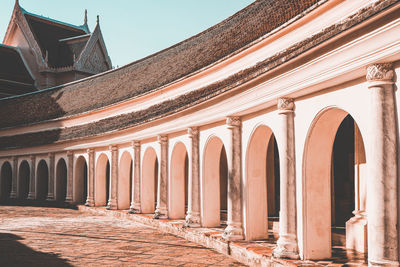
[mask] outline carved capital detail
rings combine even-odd
[[[293,112],[294,108],[295,108],[294,101],[292,98],[286,98],[282,97],[284,98],[279,98],[278,101],[277,107],[280,113],[289,112]]]
[[[391,63],[376,63],[378,64],[373,64],[367,67],[367,73],[366,77],[367,81],[372,82],[381,81],[388,82],[392,82],[394,77],[393,64]]]
[[[132,142],[132,146],[136,149],[139,149],[141,146],[141,142],[136,140]]]
[[[94,153],[94,149],[90,148],[88,150],[87,148],[87,153],[90,154]]]
[[[67,151],[67,157],[73,157],[73,151]]]
[[[54,152],[50,152],[49,154],[48,152],[48,157],[51,158],[53,158],[54,160],[55,154]]]
[[[230,127],[240,127],[241,125],[241,119],[240,117],[230,116],[226,118],[226,124]]]
[[[166,144],[168,141],[168,136],[166,135],[159,135],[158,134],[157,139],[160,144]]]
[[[190,138],[191,138],[195,137],[199,135],[199,128],[197,127],[191,127],[189,128],[188,128],[187,132]]]
[[[118,147],[115,145],[110,145],[109,148],[110,151],[114,152],[118,150]]]
[[[31,162],[32,161],[36,159],[36,156],[34,155],[30,155]]]

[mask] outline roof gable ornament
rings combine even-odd
[[[97,19],[96,24],[99,24],[99,15],[97,15]]]
[[[87,9],[85,9],[84,18],[84,25],[87,25]]]

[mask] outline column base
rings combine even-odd
[[[367,242],[368,244],[367,235],[367,220],[365,216],[359,215],[357,214],[356,216],[349,219],[346,223],[346,248],[349,249],[355,250],[355,251],[363,253],[367,253],[367,247],[368,249]]]
[[[185,220],[184,227],[193,228],[197,228],[201,226],[200,219],[200,213],[196,212],[188,212],[187,217],[186,215]]]
[[[236,223],[228,222],[228,226],[225,229],[222,237],[227,241],[242,240],[244,239],[242,226],[241,223]]]
[[[73,203],[73,199],[72,196],[66,196],[65,202],[68,203]]]
[[[273,256],[277,258],[295,259],[299,259],[297,240],[296,236],[290,235],[281,235],[278,240],[277,242],[277,246],[274,250],[273,252]]]
[[[85,203],[85,206],[92,207],[94,207],[95,203],[94,204],[94,199],[89,197],[88,197]]]
[[[110,199],[108,202],[107,207],[106,205],[106,209],[110,210],[114,210],[117,209],[117,201],[114,199]]]
[[[49,193],[46,198],[46,201],[54,201],[55,200],[54,195],[53,193]]]
[[[36,197],[35,193],[31,192],[29,192],[27,199],[30,200],[35,200],[36,198]]]
[[[10,198],[12,199],[16,199],[17,197],[17,195],[15,191],[12,191],[10,194]]]
[[[399,262],[398,261],[382,260],[375,260],[369,259],[368,262],[368,266],[387,266],[387,267],[391,266],[395,267],[396,266],[400,266]]]
[[[129,213],[132,214],[140,214],[141,212],[141,205],[140,203],[136,203],[132,202],[129,209]]]
[[[157,208],[153,217],[153,219],[168,219],[168,212],[166,208]]]

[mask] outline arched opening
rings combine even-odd
[[[0,199],[4,201],[5,200],[9,199],[12,187],[12,168],[10,163],[8,162],[4,162],[1,168],[0,193]]]
[[[96,168],[95,191],[95,205],[98,206],[106,206],[110,196],[110,164],[108,158],[105,154],[101,154],[98,159],[97,162]]]
[[[270,128],[266,126],[259,126],[251,136],[247,152],[246,161],[246,182],[245,186],[246,194],[246,221],[245,234],[247,240],[258,240],[268,238],[268,220],[276,223],[279,219],[279,211],[280,197],[279,187],[280,183],[279,164],[279,155],[276,140]]]
[[[41,160],[38,164],[36,174],[36,199],[39,200],[45,200],[47,196],[48,190],[48,185],[49,173],[48,166],[45,160]]]
[[[364,175],[366,166],[364,145],[360,131],[354,119],[345,111],[338,109],[329,109],[318,116],[309,132],[308,138],[306,143],[303,166],[304,170],[304,187],[303,192],[305,201],[304,216],[304,254],[306,259],[318,259],[331,257],[332,245],[346,248],[346,240],[352,238],[355,243],[362,242],[366,245],[366,222],[364,225],[362,219],[354,221],[354,215],[365,213],[365,180]],[[346,232],[346,226],[349,222],[350,228]],[[356,246],[350,248],[359,250]]]
[[[18,178],[18,198],[23,200],[27,199],[29,193],[30,173],[30,167],[28,162],[24,160],[25,161],[22,161],[19,167]]]
[[[83,204],[86,202],[88,189],[88,169],[87,165],[86,160],[83,156],[80,156],[76,161],[74,171],[73,193],[73,202],[76,203]]]
[[[188,157],[186,148],[183,143],[179,142],[175,146],[172,152],[170,167],[169,195],[169,218],[174,219],[184,219],[186,212],[188,196]]]
[[[156,204],[157,192],[158,167],[158,161],[156,153],[153,148],[150,147],[146,149],[143,158],[142,168],[141,187],[141,207],[142,213],[154,213]]]
[[[202,194],[202,206],[201,210],[202,222],[202,227],[217,227],[221,225],[221,220],[226,220],[227,204],[227,185],[228,169],[226,152],[222,141],[217,137],[212,137],[208,142],[205,148],[204,154],[203,165]]]
[[[130,205],[131,196],[132,188],[132,158],[129,152],[124,152],[120,160],[118,184],[118,209],[129,209]]]
[[[55,176],[56,181],[55,185],[56,185],[55,195],[56,201],[61,201],[61,202],[65,201],[67,189],[67,168],[65,160],[62,157],[58,162],[56,166],[56,178]]]

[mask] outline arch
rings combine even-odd
[[[146,149],[143,157],[142,166],[142,173],[141,180],[142,178],[141,187],[141,207],[142,213],[154,213],[155,209],[157,194],[158,165],[158,161],[156,153],[153,148],[150,147]]]
[[[248,146],[246,156],[246,177],[245,186],[246,214],[245,235],[247,240],[256,240],[268,238],[268,217],[277,217],[279,212],[279,155],[274,135],[271,129],[266,126],[262,125],[257,127],[251,136]]]
[[[0,179],[1,177],[0,184],[0,198],[1,200],[5,200],[9,199],[12,187],[12,168],[10,163],[6,161],[7,162],[4,162],[1,168]]]
[[[342,123],[345,123],[348,117],[354,128],[360,131],[356,123],[349,113],[338,108],[331,108],[321,111],[314,120],[307,136],[303,158],[303,198],[304,196],[303,232],[304,242],[303,247],[305,259],[318,259],[331,257],[332,237],[331,227],[335,221],[333,217],[335,208],[334,191],[336,181],[335,172],[336,167],[334,162],[337,157],[335,147],[341,134]],[[351,134],[353,141],[351,146],[354,152],[354,131]],[[354,165],[353,169],[349,176],[354,178]],[[354,164],[354,153],[352,157],[350,164]],[[365,160],[364,150],[360,152]],[[360,133],[360,141],[364,147],[361,135]],[[345,191],[345,188],[340,189]]]
[[[82,204],[86,202],[88,191],[88,169],[86,160],[84,156],[79,156],[75,164],[74,172],[73,193],[73,202],[76,203],[80,203]]]
[[[110,164],[108,158],[105,154],[101,154],[97,160],[96,168],[95,189],[95,205],[98,206],[106,206],[109,199],[110,193]]]
[[[218,227],[221,223],[221,215],[225,215],[227,206],[227,172],[228,172],[226,151],[222,141],[217,137],[213,136],[208,141],[204,150],[203,165],[202,169],[203,173],[202,186],[202,205],[201,209],[202,227]]]
[[[67,190],[67,168],[65,160],[62,158],[60,158],[57,163],[56,167],[55,186],[56,190],[55,191],[55,197],[56,201],[65,201]]]
[[[188,160],[187,151],[185,146],[182,142],[178,142],[174,147],[171,156],[170,166],[169,197],[169,209],[168,213],[170,219],[184,219],[186,212],[185,208],[187,204],[188,194]]]
[[[19,167],[18,174],[18,198],[23,200],[27,199],[29,193],[30,175],[30,168],[29,163],[25,160],[23,160],[20,165]]]
[[[47,163],[45,160],[40,160],[37,166],[36,175],[36,199],[39,200],[45,200],[47,196],[48,191],[48,187],[49,171]]]
[[[129,209],[130,205],[131,196],[132,188],[132,167],[133,161],[132,163],[132,158],[129,152],[125,151],[122,155],[120,161],[119,169],[118,186],[118,193],[117,195],[118,199],[117,201],[118,205],[118,209]]]

